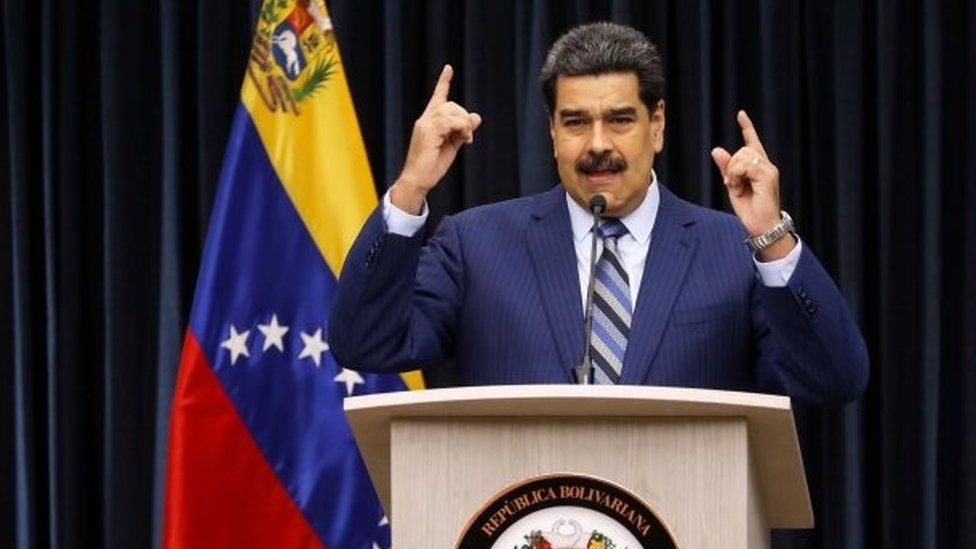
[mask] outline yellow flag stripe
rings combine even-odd
[[[303,72],[312,72],[313,63],[331,63],[331,73],[321,86],[304,100],[296,102],[287,96],[291,92],[283,88],[300,84],[302,79],[292,84],[282,77],[263,73],[251,62],[241,92],[241,98],[255,125],[278,177],[333,273],[338,277],[346,254],[364,222],[377,203],[373,180],[337,44],[330,31],[324,44],[319,46],[321,54]]]

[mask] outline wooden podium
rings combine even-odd
[[[576,473],[598,477],[624,487],[651,507],[681,548],[768,547],[770,528],[813,528],[813,516],[789,399],[774,395],[679,388],[620,386],[530,385],[526,386],[488,386],[379,394],[346,399],[345,409],[363,457],[392,527],[393,547],[400,549],[425,547],[454,548],[462,531],[488,500],[506,488],[530,478],[555,473]]]

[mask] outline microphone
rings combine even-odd
[[[585,339],[583,355],[579,365],[575,368],[575,372],[577,384],[585,385],[592,384],[592,367],[590,353],[592,330],[592,308],[596,262],[597,238],[597,231],[602,214],[606,209],[606,198],[601,194],[597,194],[590,198],[589,208],[593,216],[593,223],[591,231],[591,253],[588,286],[587,284],[584,324]]]

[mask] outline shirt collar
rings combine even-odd
[[[652,171],[652,181],[643,201],[634,211],[619,220],[627,227],[630,234],[642,245],[647,245],[658,213],[660,201],[660,193],[656,173]],[[577,203],[566,192],[566,198],[574,237],[577,242],[581,241],[589,235],[592,225],[592,214]]]

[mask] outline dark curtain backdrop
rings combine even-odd
[[[839,282],[862,327],[872,358],[872,381],[863,399],[840,410],[797,407],[797,418],[818,528],[810,532],[776,535],[776,547],[971,547],[976,540],[976,102],[976,7],[965,1],[656,1],[391,1],[333,0],[330,4],[379,192],[397,175],[413,120],[422,108],[443,62],[457,67],[452,98],[485,117],[477,139],[430,198],[434,219],[473,205],[542,191],[557,181],[536,77],[547,47],[559,33],[579,22],[609,19],[640,27],[662,48],[668,75],[666,148],[656,168],[664,181],[682,197],[722,210],[729,207],[707,151],[714,145],[739,146],[734,114],[739,106],[750,111],[771,157],[781,170],[784,206],[795,216],[802,236]],[[105,0],[92,3],[3,0],[0,27],[0,354],[0,546],[145,547],[158,543],[169,401],[212,199],[249,45],[255,3]]]

